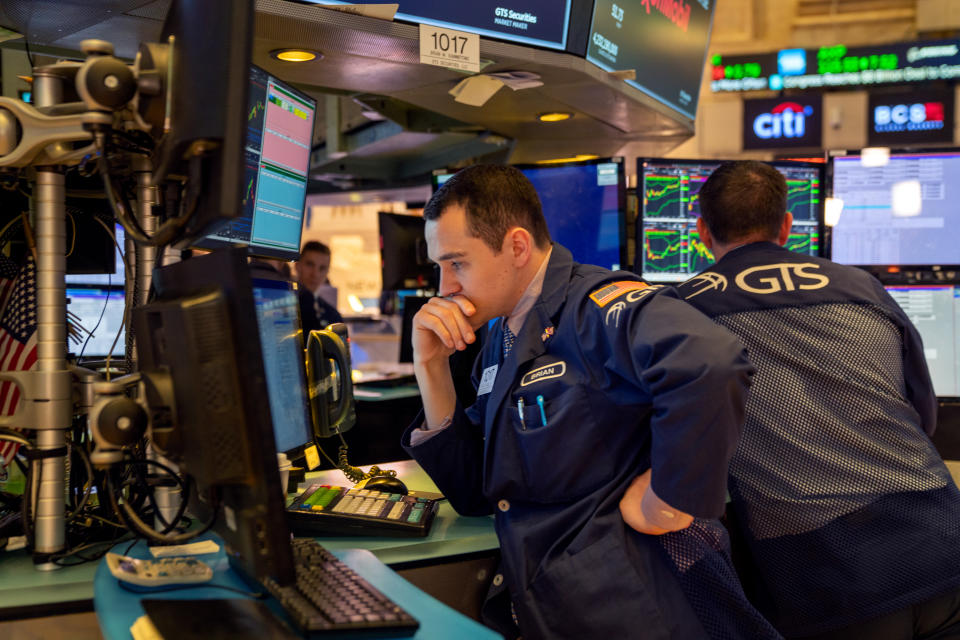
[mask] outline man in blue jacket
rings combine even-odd
[[[758,585],[748,590],[755,603],[786,637],[897,639],[960,637],[960,495],[928,436],[935,429],[936,403],[919,335],[903,312],[873,277],[861,270],[784,249],[793,218],[786,210],[787,185],[778,170],[759,162],[735,162],[721,165],[700,188],[699,235],[719,262],[678,288],[684,298],[741,338],[757,371],[748,401],[743,436],[730,467],[729,487],[735,523],[743,537]]]
[[[404,434],[404,444],[462,515],[495,514],[504,576],[515,619],[524,638],[775,638],[775,631],[748,604],[726,558],[726,533],[714,519],[724,511],[727,463],[738,439],[751,368],[736,338],[678,299],[673,289],[651,286],[631,274],[575,263],[567,250],[551,242],[536,192],[521,172],[509,166],[480,165],[461,170],[436,192],[424,211],[429,256],[440,268],[440,294],[417,312],[413,328],[414,364],[425,412]],[[474,340],[474,331],[485,324],[491,327],[473,371],[478,399],[469,409],[458,404],[447,358]]]

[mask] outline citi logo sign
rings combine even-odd
[[[784,138],[803,138],[806,132],[805,119],[813,114],[813,107],[809,105],[804,106],[797,103],[785,102],[774,107],[770,112],[758,115],[753,121],[753,131],[757,137],[766,140]]]
[[[928,102],[915,104],[879,105],[874,108],[874,131],[879,132],[893,132],[938,130],[944,128],[945,109],[944,102]]]

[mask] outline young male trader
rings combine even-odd
[[[633,275],[575,263],[567,249],[551,243],[536,191],[520,171],[506,166],[480,165],[461,170],[436,192],[424,211],[428,252],[440,269],[440,294],[417,312],[413,328],[414,364],[425,412],[403,435],[405,445],[462,515],[495,514],[505,580],[523,638],[642,638],[768,637],[776,633],[747,603],[723,553],[724,531],[716,522],[693,519],[718,517],[724,508],[727,461],[737,441],[751,368],[737,339],[676,298],[673,290],[647,285]],[[489,323],[490,330],[473,371],[478,401],[466,410],[455,396],[447,357],[474,340],[474,330]]]
[[[786,210],[787,186],[782,174],[768,165],[752,161],[723,164],[700,189],[699,235],[719,262],[679,287],[681,296],[742,338],[758,371],[748,400],[744,434],[730,466],[731,505],[759,579],[755,603],[786,637],[897,639],[960,637],[960,494],[927,435],[935,429],[936,403],[919,336],[906,316],[875,279],[863,271],[783,249],[793,218]]]
[[[331,256],[330,248],[318,241],[307,241],[301,249],[300,257],[296,264],[296,271],[299,284],[299,303],[304,335],[315,329],[321,329],[333,323],[343,322],[343,318],[336,308],[315,293],[328,281]]]

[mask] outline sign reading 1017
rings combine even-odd
[[[420,63],[478,73],[480,69],[479,58],[479,35],[429,25],[420,24]]]

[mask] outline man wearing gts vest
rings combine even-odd
[[[719,262],[678,288],[682,297],[741,338],[757,371],[748,399],[743,435],[729,467],[730,519],[747,551],[742,570],[745,586],[756,605],[787,638],[960,638],[960,494],[929,438],[935,427],[936,403],[919,335],[900,308],[873,277],[864,271],[784,249],[793,218],[786,210],[787,186],[781,173],[761,162],[745,161],[721,165],[700,189],[699,235]]]

